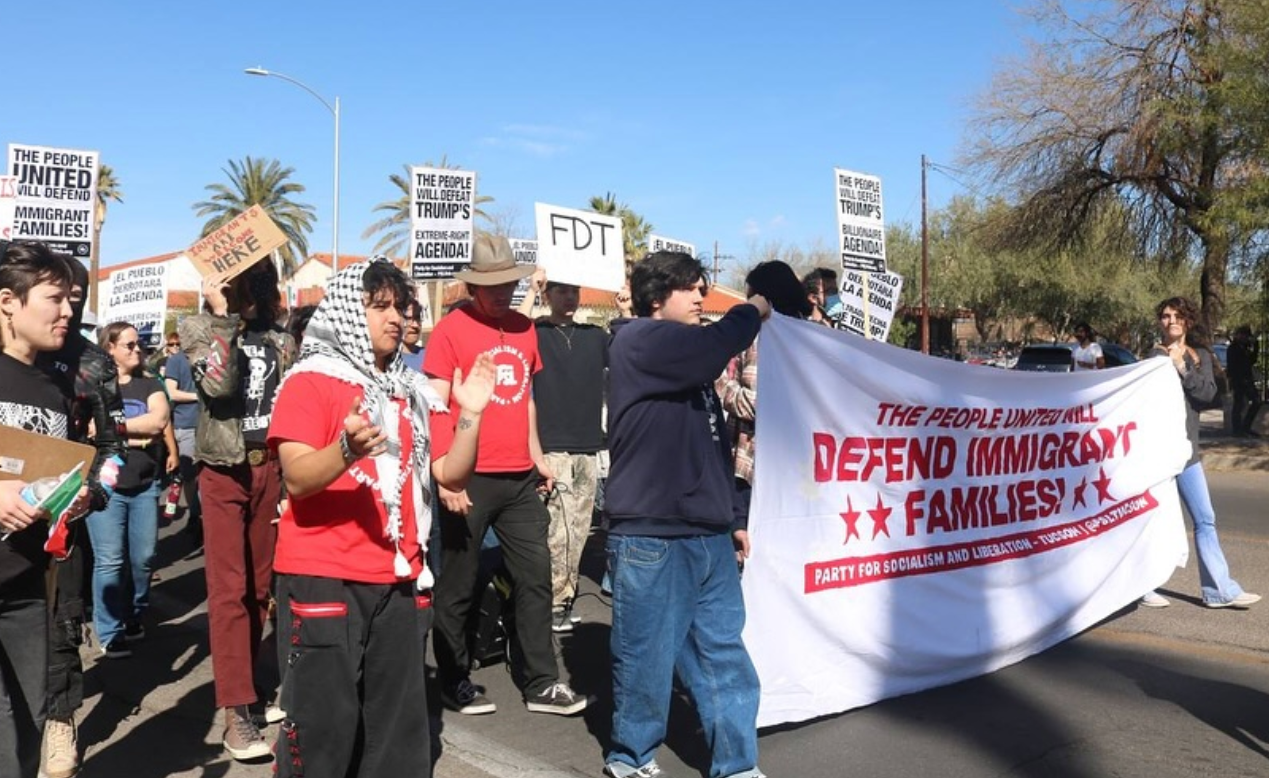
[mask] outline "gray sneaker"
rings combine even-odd
[[[565,633],[573,631],[574,625],[570,617],[570,610],[568,606],[563,606],[553,609],[551,630],[556,633]]]
[[[620,762],[607,763],[604,768],[604,775],[610,778],[669,778],[668,774],[663,771],[657,764],[654,759],[641,767],[635,768]]]
[[[586,697],[579,695],[563,682],[556,682],[539,693],[526,698],[526,707],[529,712],[550,713],[560,715],[572,715],[586,708],[589,701]]]
[[[226,721],[223,743],[225,749],[236,761],[248,761],[261,760],[271,757],[272,750],[253,721],[246,705],[244,705],[225,709]]]

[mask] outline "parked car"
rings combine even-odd
[[[1040,344],[1024,346],[1013,369],[1044,372],[1072,372],[1074,368],[1073,356],[1074,342],[1063,344]],[[1137,357],[1125,347],[1112,343],[1101,343],[1106,368],[1132,364],[1138,361]]]

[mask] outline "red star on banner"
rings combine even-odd
[[[1073,501],[1072,508],[1081,507],[1081,506],[1086,507],[1086,500],[1084,494],[1087,484],[1087,480],[1082,478],[1078,485],[1073,489]]]
[[[1113,502],[1114,500],[1108,489],[1112,480],[1105,475],[1104,467],[1099,469],[1099,478],[1091,482],[1097,490],[1097,494],[1099,506],[1105,502]]]
[[[861,515],[859,511],[854,510],[850,499],[848,496],[848,511],[840,513],[841,518],[846,522],[846,535],[842,545],[847,544],[851,537],[862,540],[857,528],[857,522]]]
[[[884,534],[888,537],[890,537],[888,530],[887,521],[892,512],[892,508],[884,507],[880,493],[877,500],[877,507],[867,511],[874,524],[872,537],[875,541],[879,534]]]

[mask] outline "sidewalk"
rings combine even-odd
[[[1227,431],[1222,410],[1211,410],[1200,413],[1200,444],[1204,469],[1208,471],[1269,471],[1269,414],[1260,415],[1255,426],[1263,437],[1235,437]]]

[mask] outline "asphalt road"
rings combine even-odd
[[[1269,775],[1269,600],[1248,611],[1208,610],[1199,605],[1197,574],[1193,561],[1162,587],[1174,606],[1158,610],[1131,607],[1056,648],[992,675],[799,725],[761,733],[761,765],[769,776],[1035,776],[1151,778]],[[269,776],[271,766],[233,764],[219,750],[220,726],[213,709],[200,557],[184,558],[184,541],[169,529],[162,534],[160,556],[169,562],[154,590],[155,625],[130,661],[89,661],[86,708],[81,717],[80,738],[87,751],[84,776]],[[593,542],[584,563],[589,593],[578,606],[586,619],[573,634],[557,638],[561,666],[576,688],[600,697],[582,716],[568,718],[526,713],[502,665],[475,672],[501,709],[493,716],[467,717],[436,711],[441,755],[435,774],[440,778],[599,776],[608,728],[607,607],[594,591],[601,558]],[[1247,589],[1269,595],[1269,473],[1244,471],[1210,473],[1222,542],[1236,577]],[[679,703],[672,711],[669,740],[658,756],[662,767],[675,778],[706,775],[708,760],[691,707]]]

